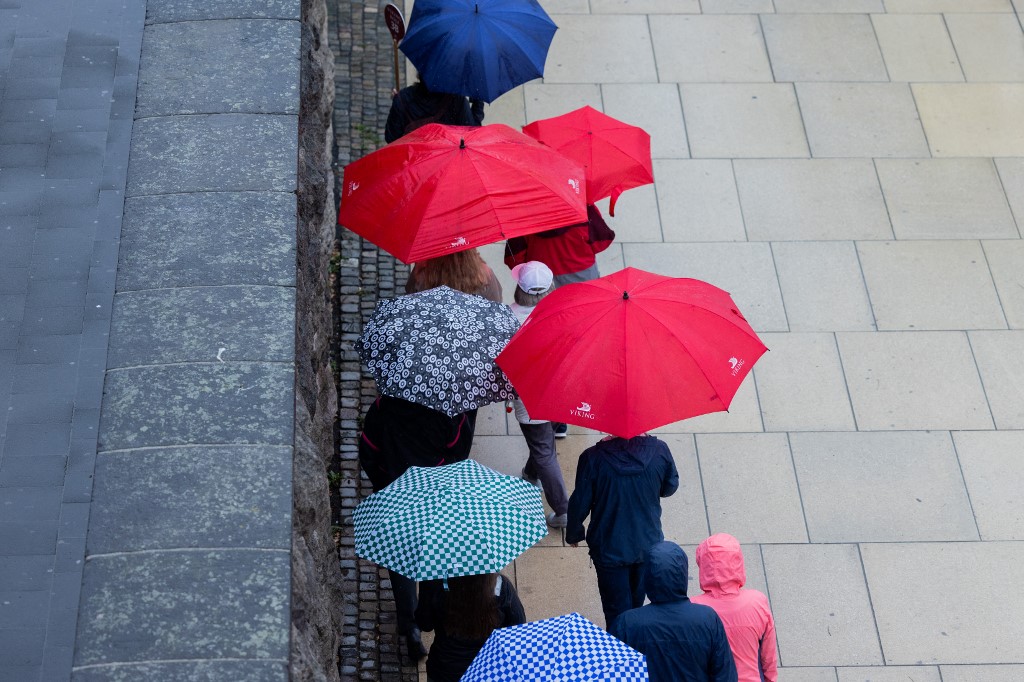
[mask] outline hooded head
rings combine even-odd
[[[696,552],[696,562],[699,570],[700,589],[714,597],[738,593],[746,581],[743,554],[738,540],[729,534],[720,533],[711,536],[698,546]]]
[[[688,575],[688,557],[681,547],[671,541],[662,541],[652,546],[647,553],[644,579],[646,592],[652,603],[662,603],[678,601],[686,598]]]

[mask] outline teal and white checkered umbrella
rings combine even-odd
[[[503,568],[546,534],[547,530],[539,489],[519,478],[501,474],[472,460],[436,467],[412,467],[387,487],[365,499],[354,511],[355,547],[357,555],[418,581],[495,572]]]

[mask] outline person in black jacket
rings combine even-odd
[[[522,604],[514,587],[508,579],[499,573],[448,578],[448,591],[441,581],[428,581],[421,584],[419,605],[416,611],[416,622],[423,631],[437,631],[426,664],[428,682],[458,682],[495,629],[524,623],[526,619]]]
[[[484,102],[477,100],[468,101],[466,97],[459,95],[431,92],[419,76],[416,83],[403,89],[394,95],[385,128],[385,142],[389,143],[428,123],[468,126],[480,126],[484,118]]]
[[[370,407],[364,416],[363,429],[359,437],[359,462],[376,492],[390,484],[411,466],[430,467],[454,463],[468,458],[475,429],[476,410],[450,417],[442,412],[398,398],[380,396]],[[396,616],[399,635],[405,636],[411,659],[422,659],[426,654],[414,617],[417,602],[415,581],[388,569],[396,604]]]
[[[565,541],[574,547],[586,539],[597,578],[607,628],[621,612],[643,605],[645,596],[643,574],[645,553],[652,545],[663,540],[660,498],[671,496],[678,488],[678,473],[668,445],[653,436],[641,435],[628,439],[608,436],[583,452],[579,459],[574,490],[569,500]],[[589,515],[591,520],[585,534],[583,522]]]
[[[609,627],[609,633],[646,655],[650,682],[737,682],[737,670],[722,621],[711,607],[692,603],[687,597],[688,573],[688,557],[676,543],[663,541],[653,546],[647,554],[645,579],[646,591],[652,603],[623,613]]]

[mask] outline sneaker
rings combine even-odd
[[[559,529],[567,528],[567,514],[556,515],[553,511],[546,518],[547,525],[552,528]]]
[[[567,430],[568,424],[555,422],[553,425],[554,433],[554,437],[557,439],[562,439],[567,437]]]
[[[539,488],[541,487],[541,483],[538,479],[529,477],[526,472],[525,468],[521,471],[520,478],[523,480]]]

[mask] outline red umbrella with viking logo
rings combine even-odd
[[[369,240],[407,264],[528,234],[587,222],[585,176],[582,168],[556,151],[507,126],[495,124],[479,127],[468,127],[428,124],[345,167],[338,223]]]
[[[700,280],[667,277],[628,267],[610,275],[587,282],[565,285],[544,298],[496,359],[522,399],[532,418],[565,422],[629,438],[659,426],[706,413],[725,410],[753,365],[767,350],[727,292]]]

